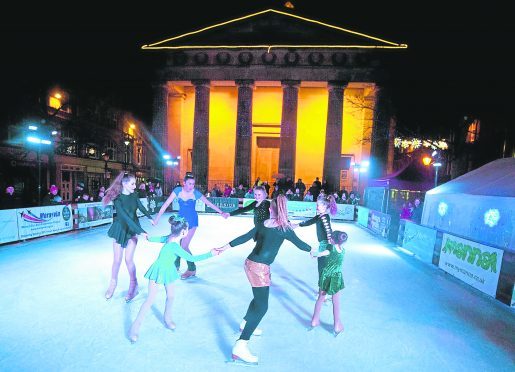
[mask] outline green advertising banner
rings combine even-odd
[[[495,298],[501,266],[504,251],[445,233],[443,235],[439,266],[440,268],[477,289]]]
[[[238,209],[239,205],[239,199],[237,198],[231,198],[211,197],[206,198],[212,203],[218,207],[223,211],[226,212],[230,212],[236,209]],[[205,207],[205,212],[214,213],[218,213],[207,205]]]

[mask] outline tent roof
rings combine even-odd
[[[515,158],[502,158],[489,163],[479,168],[465,174],[457,178],[439,186],[429,191],[427,195],[442,194],[456,194],[460,193],[465,194],[508,197],[515,197]]]

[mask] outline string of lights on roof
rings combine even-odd
[[[447,150],[449,146],[445,139],[439,140],[424,139],[414,138],[408,138],[396,137],[394,140],[394,146],[397,148],[408,149],[406,148],[412,147],[413,149],[417,149],[421,147],[430,148],[434,150],[438,149],[443,150]]]

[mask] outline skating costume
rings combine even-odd
[[[270,219],[270,212],[269,210],[270,206],[270,202],[267,200],[263,200],[257,207],[257,201],[252,202],[243,208],[232,211],[230,213],[231,216],[237,215],[253,210],[254,214],[254,225],[263,224],[265,220]]]
[[[189,199],[185,200],[179,197],[179,194],[183,189],[180,185],[173,190],[173,192],[176,196],[178,200],[179,208],[178,212],[179,216],[184,217],[188,223],[190,229],[198,226],[198,214],[196,210],[195,211],[196,200],[200,199],[203,196],[198,190],[194,189],[194,199]]]
[[[299,226],[303,227],[311,225],[316,223],[317,238],[320,244],[317,252],[322,252],[327,249],[332,248],[329,242],[332,236],[332,231],[329,214],[318,215],[306,221],[300,223]],[[322,270],[326,264],[328,255],[317,258],[319,280],[320,279]]]
[[[168,285],[181,277],[173,264],[178,256],[179,257],[192,262],[200,261],[212,257],[212,253],[210,252],[199,255],[192,255],[184,250],[177,242],[171,242],[167,243],[168,236],[163,236],[161,237],[155,237],[149,238],[149,241],[165,243],[161,249],[160,253],[157,259],[149,268],[144,276],[146,278],[154,281],[158,284]]]
[[[122,248],[126,247],[129,240],[134,236],[145,232],[141,227],[136,212],[138,209],[150,219],[152,219],[152,217],[142,204],[139,199],[136,193],[126,194],[121,193],[118,197],[115,198],[113,202],[116,211],[116,215],[108,232],[108,236],[114,239]]]
[[[329,249],[330,254],[325,258],[327,258],[326,263],[321,273],[319,280],[319,288],[323,291],[330,295],[333,295],[345,287],[343,278],[342,273],[342,266],[344,258],[345,253],[345,249],[342,248],[342,252],[339,254],[334,245]]]
[[[245,316],[246,324],[239,339],[248,340],[266,313],[268,308],[269,288],[271,281],[270,267],[278,253],[280,247],[284,240],[288,240],[301,250],[308,252],[312,249],[308,244],[299,239],[295,233],[290,229],[283,231],[279,228],[268,228],[263,225],[259,225],[249,232],[235,239],[229,243],[231,247],[245,243],[253,237],[256,236],[256,245],[245,262],[245,271],[252,287],[254,297],[249,306]]]
[[[255,227],[262,226],[266,220],[270,218],[270,202],[267,200],[263,200],[258,207],[257,205],[257,201],[254,201],[245,207],[240,209],[235,210],[230,212],[231,217],[232,216],[236,215],[252,210],[254,211],[254,223]],[[246,234],[251,234],[255,230],[251,230]],[[256,242],[256,238],[254,235],[249,235],[255,240]],[[242,239],[244,239],[247,237],[243,234]]]
[[[183,189],[180,185],[173,190],[173,192],[176,196],[178,200],[179,208],[178,215],[185,218],[188,223],[188,227],[191,229],[192,228],[198,227],[198,214],[195,208],[196,204],[196,200],[200,199],[203,195],[196,189],[193,190],[194,199],[189,199],[185,200],[178,196]],[[191,261],[187,261],[188,271],[196,271],[196,265]],[[180,261],[181,257],[177,257],[175,263],[177,270],[180,266]]]

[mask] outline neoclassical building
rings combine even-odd
[[[389,163],[388,144],[393,132],[386,98],[381,87],[385,77],[381,65],[382,55],[393,49],[403,49],[407,46],[278,10],[269,9],[142,46],[142,50],[166,54],[166,63],[159,71],[154,96],[153,134],[161,147],[159,153],[181,158],[178,167],[167,171],[167,182],[179,180],[188,170],[197,176],[197,184],[207,187],[222,183],[252,185],[257,177],[271,182],[279,174],[297,179],[301,177],[308,187],[316,177],[327,179],[331,189],[363,187],[367,172],[354,171],[353,167],[370,161],[370,170],[376,174],[385,172]]]

